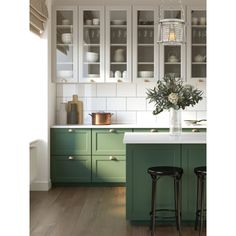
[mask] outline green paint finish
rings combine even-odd
[[[174,145],[164,144],[158,145],[148,144],[134,145],[130,144],[132,145],[127,145],[127,149],[126,182],[127,187],[126,192],[126,197],[127,202],[126,209],[126,215],[127,219],[132,220],[149,220],[150,218],[149,214],[151,205],[151,176],[147,173],[147,169],[152,166],[163,165],[170,165],[181,166],[180,149],[180,145]],[[173,195],[174,187],[173,183],[173,179],[169,177],[164,177],[158,181],[157,188],[157,207],[162,208],[173,208],[174,206]]]
[[[73,156],[71,160],[70,160],[68,156],[52,156],[51,159],[51,179],[53,183],[66,183],[91,182],[91,156]]]
[[[182,132],[195,132],[193,131],[197,132],[195,131],[200,132],[207,132],[206,128],[184,128],[183,127]]]
[[[121,183],[126,181],[125,174],[125,167],[126,165],[125,156],[94,156],[92,158],[92,182],[119,182]],[[116,160],[111,160],[111,157],[114,159]]]
[[[147,171],[148,168],[152,166],[163,165],[173,165],[183,167],[184,170],[182,188],[182,210],[183,212],[182,219],[187,221],[189,220],[193,220],[195,212],[195,205],[196,207],[195,198],[196,190],[195,175],[193,171],[193,167],[205,164],[206,158],[206,145],[202,144],[188,144],[184,145],[178,144],[128,144],[126,150],[127,155],[126,166],[126,219],[133,221],[143,221],[150,220],[149,214],[151,206],[151,178]],[[157,187],[157,196],[156,203],[158,208],[173,208],[174,206],[173,179],[169,177],[165,177],[158,180]]]
[[[169,132],[169,129],[167,128],[137,128],[133,129],[133,132]]]
[[[75,129],[61,128],[59,129],[51,129],[51,154],[54,155],[91,155],[91,129]]]
[[[196,175],[194,173],[194,168],[200,166],[205,166],[206,164],[206,145],[202,144],[185,144],[187,145],[182,145],[182,168],[183,166],[185,172],[183,176],[182,182],[183,188],[183,205],[182,216],[183,220],[193,220],[196,218],[195,217],[194,213],[196,209],[197,179]]]
[[[127,132],[132,132],[132,129],[93,129],[92,132],[92,155],[125,155],[125,144],[123,143],[124,133]]]

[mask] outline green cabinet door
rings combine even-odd
[[[170,165],[181,166],[181,146],[177,144],[162,144],[158,145],[152,144],[128,144],[126,151],[126,187],[126,216],[128,220],[150,220],[149,214],[151,207],[151,188],[152,184],[150,175],[147,173],[147,169],[153,166]],[[158,180],[157,187],[157,199],[156,204],[158,208],[174,208],[174,185],[172,177],[164,177]]]
[[[182,132],[206,132],[206,128],[184,128],[183,127]]]
[[[195,174],[194,173],[194,168],[200,166],[205,166],[206,164],[206,144],[185,144],[183,145],[182,146],[182,166],[184,170],[184,174],[182,178],[182,189],[183,187],[182,196],[182,203],[183,201],[182,210],[182,219],[184,220],[193,221],[195,218],[197,186],[197,179]]]
[[[57,128],[59,129],[52,128],[51,131],[51,154],[54,155],[91,155],[91,129],[83,129],[61,128]]]
[[[92,159],[92,182],[113,182],[113,183],[117,182],[121,183],[125,182],[125,167],[126,165],[125,156],[93,156]]]
[[[70,183],[87,182],[91,182],[91,156],[52,156],[51,159],[51,179],[53,183]]]
[[[127,132],[132,132],[132,129],[93,129],[92,132],[92,155],[125,155],[125,144],[123,143],[124,133]]]

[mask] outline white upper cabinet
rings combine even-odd
[[[158,77],[159,67],[158,55],[159,53],[159,46],[157,42],[157,30],[158,12],[159,8],[155,7],[139,6],[134,6],[133,9],[133,69],[133,81],[138,82],[147,82],[156,81]]]
[[[174,74],[175,76],[176,77],[181,78],[186,81],[186,71],[185,73],[186,67],[185,68],[186,60],[186,44],[178,45],[162,45],[161,43],[160,48],[160,75],[161,79],[163,77],[167,74]],[[186,22],[185,11],[179,8],[165,8],[160,10],[160,18],[163,19],[173,18],[180,19],[184,19]]]
[[[71,82],[77,82],[77,65],[76,67],[77,61],[77,43],[76,30],[77,26],[76,21],[76,7],[71,7],[56,7],[54,11],[53,20],[53,28],[52,26],[53,32],[52,37],[53,45],[52,43],[53,51],[52,49],[53,72],[52,77],[54,82],[64,83]]]
[[[106,7],[106,33],[105,31],[106,37],[106,54],[105,59],[106,63],[105,70],[106,71],[105,78],[105,82],[130,82],[132,74],[131,71],[131,59],[132,61],[131,54],[132,37],[131,30],[131,7],[129,6],[122,7],[122,6],[117,7],[113,6],[114,7]]]
[[[104,54],[105,49],[104,46],[104,28],[105,30],[104,21],[104,7],[97,7],[91,6],[87,7],[83,6],[79,8],[79,25],[78,29],[79,43],[79,82],[104,82],[104,59],[105,61]]]
[[[206,10],[202,8],[190,7],[188,9],[188,18],[190,27],[188,29],[188,36],[187,43],[188,53],[187,57],[188,65],[187,75],[189,79],[196,80],[204,81],[207,75],[206,72],[207,57],[206,52],[207,52],[206,48],[207,32],[206,27],[207,29],[206,23],[207,25],[206,18]]]

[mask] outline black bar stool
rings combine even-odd
[[[205,192],[206,174],[206,166],[200,166],[202,167],[198,167],[194,168],[194,173],[196,174],[197,178],[197,195],[196,212],[195,225],[195,229],[196,231],[199,225],[199,227],[199,236],[200,236],[203,231],[203,220],[204,214],[206,211],[206,209],[204,207],[204,198]],[[200,224],[199,224],[199,220],[200,220]]]
[[[157,167],[152,167],[148,168],[147,172],[149,173],[152,179],[152,191],[151,210],[150,214],[151,218],[151,235],[154,236],[155,234],[155,223],[157,216],[156,217],[156,212],[161,211],[171,211],[175,212],[175,216],[177,229],[179,231],[179,235],[181,235],[181,195],[180,186],[181,178],[183,173],[183,169],[178,167],[168,166],[155,166]],[[168,176],[173,178],[174,180],[174,193],[175,209],[156,209],[156,184],[159,179],[164,176]]]

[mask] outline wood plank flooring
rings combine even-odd
[[[33,236],[143,236],[150,235],[149,226],[144,226],[132,225],[125,220],[125,187],[55,187],[47,192],[30,192],[30,235]],[[175,227],[159,226],[156,230],[158,236],[178,236],[178,232]],[[191,227],[183,227],[183,231],[182,236],[196,236],[199,234]]]

